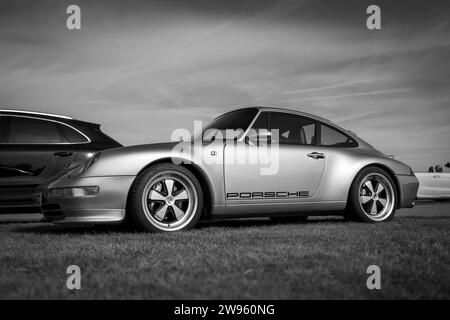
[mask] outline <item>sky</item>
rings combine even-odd
[[[100,123],[104,132],[126,145],[168,141],[174,129],[185,128],[192,131],[194,120],[208,121],[220,114],[238,107],[258,105],[294,109],[322,116],[354,132],[380,150],[411,165],[415,171],[425,171],[429,166],[450,161],[450,24],[450,6],[448,1],[370,1],[360,0],[338,1],[287,0],[219,1],[214,0],[86,1],[17,1],[1,0],[0,5],[0,107],[62,114],[83,120]],[[66,7],[76,3],[81,9],[81,30],[67,30],[66,25]],[[366,7],[376,3],[381,9],[381,30],[367,30],[366,25]]]

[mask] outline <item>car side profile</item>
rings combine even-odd
[[[13,110],[0,110],[0,213],[25,213],[40,212],[41,198],[39,186],[65,169],[84,163],[98,151],[121,146],[122,145],[103,133],[98,124],[80,121],[68,117],[34,112]]]
[[[138,229],[148,231],[173,231],[190,229],[201,219],[266,216],[275,219],[287,219],[304,220],[307,216],[322,215],[343,215],[348,219],[369,222],[380,222],[392,219],[397,208],[413,207],[419,183],[410,167],[380,152],[354,134],[322,118],[307,113],[277,108],[252,107],[235,110],[219,116],[189,141],[142,145],[117,148],[100,152],[85,164],[65,173],[45,186],[43,212],[48,219],[56,223],[77,224],[118,223],[129,221]],[[231,139],[221,139],[219,133],[233,132]],[[273,153],[270,158],[259,156],[266,152]]]

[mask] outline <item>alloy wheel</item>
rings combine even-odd
[[[160,230],[169,231],[175,231],[181,229],[191,221],[197,209],[198,203],[198,198],[196,190],[192,181],[183,174],[175,171],[166,171],[156,175],[149,180],[145,186],[142,196],[142,203],[145,215],[149,221]]]
[[[387,219],[394,209],[395,199],[395,194],[394,189],[391,183],[384,175],[377,173],[370,173],[362,180],[359,186],[359,201],[361,208],[366,215],[366,216],[375,221],[381,221]]]

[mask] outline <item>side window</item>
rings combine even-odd
[[[267,143],[268,142],[270,141],[269,124],[268,125],[269,120],[269,116],[268,112],[261,112],[256,119],[248,133],[248,134],[246,138],[249,143],[253,145],[259,145],[263,142]]]
[[[261,130],[268,130],[268,112],[261,112],[258,116],[258,117],[252,126],[251,130],[252,129],[257,131],[255,132],[259,132]]]
[[[278,143],[283,144],[313,145],[316,143],[315,133],[316,121],[306,118],[289,114],[277,113],[271,113],[270,118],[270,130],[279,129]],[[276,141],[276,137],[272,136],[272,141]]]
[[[10,117],[10,128],[7,142],[11,144],[43,144],[62,143],[63,140],[58,131],[57,123],[56,122],[24,117]]]
[[[321,139],[320,144],[321,146],[344,147],[356,147],[357,143],[354,139],[347,135],[346,135],[335,129],[323,124],[320,125],[321,131],[320,129],[321,134],[320,135]]]
[[[4,116],[0,116],[0,143],[4,143],[6,138],[6,118]]]
[[[70,127],[66,125],[62,124],[60,124],[61,132],[62,130],[63,134],[68,142],[71,143],[85,143],[89,142],[86,137],[82,135],[82,134]]]

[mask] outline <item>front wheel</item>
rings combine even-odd
[[[203,195],[201,187],[197,179],[190,171],[183,167],[166,163],[153,166],[142,173],[135,182],[130,193],[128,213],[130,220],[137,229],[144,231],[156,231],[154,232],[188,230],[194,226],[200,218],[203,208]]]
[[[379,222],[391,220],[394,216],[397,206],[398,200],[394,182],[390,176],[383,170],[377,167],[367,167],[360,172],[355,178],[350,189],[349,199],[345,216],[351,220],[356,220],[366,222]]]

